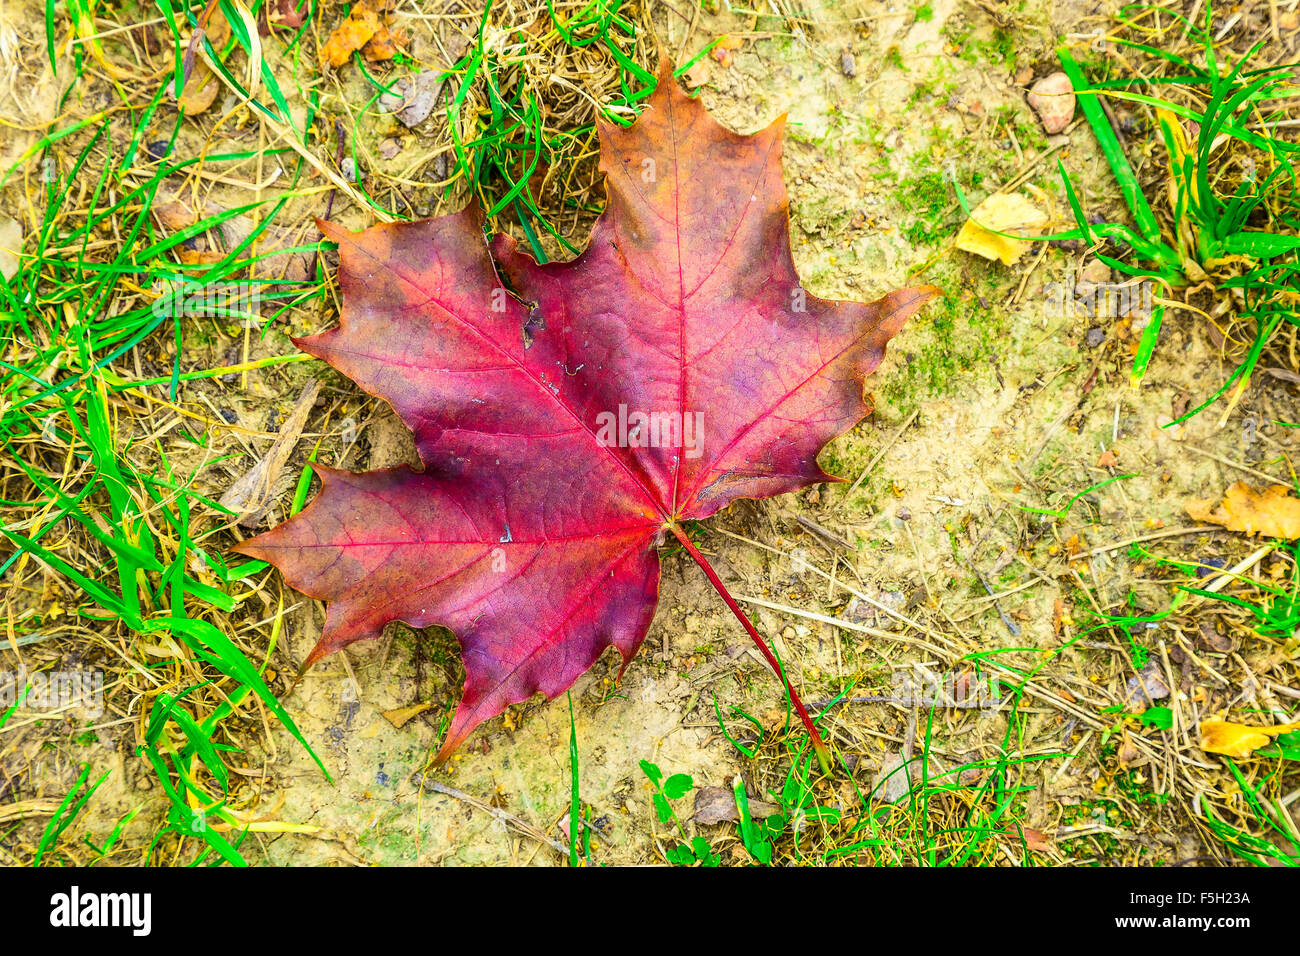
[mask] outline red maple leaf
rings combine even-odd
[[[682,521],[707,518],[738,498],[765,498],[833,479],[816,464],[819,450],[868,414],[862,384],[908,316],[938,291],[928,287],[891,293],[873,304],[822,300],[802,290],[791,257],[780,157],[784,118],[751,137],[728,131],[678,88],[666,63],[644,113],[628,128],[600,125],[601,154],[608,199],[585,252],[572,262],[539,264],[503,235],[488,248],[476,206],[442,218],[376,226],[358,234],[321,221],[323,234],[339,244],[343,310],[339,327],[296,343],[392,405],[414,434],[423,472],[403,467],[356,474],[316,466],[324,488],[304,512],[237,549],[276,564],[293,587],[329,603],[323,635],[304,666],[357,640],[376,637],[390,621],[448,627],[459,639],[466,672],[465,692],[438,759],[444,759],[480,723],[540,691],[550,699],[564,691],[612,644],[628,663],[647,633],[658,600],[660,543],[670,534],[689,552],[773,665],[767,646],[682,528]],[[825,747],[796,695],[793,700],[823,759]]]

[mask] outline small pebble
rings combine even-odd
[[[1103,343],[1106,337],[1104,330],[1098,327],[1091,327],[1086,334],[1086,343],[1089,348],[1095,348]]]
[[[384,92],[380,98],[380,108],[387,112],[394,113],[399,121],[408,128],[415,127],[429,117],[433,110],[443,86],[442,73],[436,70],[427,70],[399,80],[391,87],[392,92]]]
[[[1195,572],[1196,578],[1203,578],[1215,573],[1218,570],[1226,569],[1227,563],[1225,559],[1218,557],[1207,557],[1200,562],[1202,566],[1198,566]]]
[[[1110,283],[1112,276],[1112,272],[1109,266],[1100,260],[1094,259],[1086,264],[1081,273],[1080,281],[1095,284]]]
[[[1076,97],[1068,77],[1062,72],[1056,72],[1035,82],[1028,96],[1029,105],[1037,112],[1047,133],[1051,134],[1060,133],[1068,126],[1074,115]]]

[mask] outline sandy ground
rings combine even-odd
[[[904,328],[871,383],[875,416],[828,448],[822,461],[832,473],[861,481],[733,507],[710,522],[703,542],[723,578],[750,608],[781,654],[804,701],[825,701],[852,683],[854,696],[887,693],[894,675],[922,661],[941,671],[969,652],[1019,648],[1007,661],[1036,662],[1078,634],[1074,620],[1087,605],[1164,607],[1169,593],[1127,544],[1145,539],[1154,552],[1189,558],[1244,555],[1249,545],[1189,532],[1183,505],[1258,471],[1284,479],[1278,456],[1295,451],[1295,440],[1270,422],[1295,419],[1295,385],[1262,375],[1222,426],[1220,405],[1176,430],[1159,427],[1221,382],[1231,366],[1206,331],[1173,317],[1141,392],[1127,385],[1134,333],[1130,321],[1058,314],[1045,287],[1083,268],[1082,252],[1043,246],[1011,269],[953,250],[948,240],[964,217],[951,192],[934,217],[944,232],[939,244],[915,243],[916,180],[953,167],[963,183],[982,172],[978,197],[1019,176],[1059,196],[1054,169],[1059,154],[1099,207],[1118,210],[1086,124],[1045,138],[1013,77],[1017,69],[1050,70],[1053,38],[1074,31],[1099,7],[1032,3],[1014,16],[1013,63],[994,50],[997,21],[978,5],[936,0],[928,20],[872,2],[852,7],[867,20],[850,25],[826,10],[807,38],[750,40],[726,70],[714,62],[701,96],[719,119],[746,132],[788,113],[785,165],[797,265],[810,290],[824,297],[871,298],[906,283],[935,282],[949,297]],[[569,712],[564,700],[524,704],[481,728],[445,771],[421,776],[460,681],[451,637],[399,628],[322,663],[284,700],[335,779],[330,785],[279,727],[247,758],[275,819],[317,827],[315,834],[253,834],[243,848],[251,860],[272,863],[560,863],[569,798]],[[774,731],[785,718],[777,684],[696,567],[682,554],[664,559],[661,603],[643,650],[617,686],[612,651],[573,687],[581,792],[597,833],[593,860],[609,864],[657,861],[665,827],[655,823],[640,759],[692,776],[700,786],[728,786],[739,773],[759,795],[772,780],[720,734],[713,705],[742,707]],[[1033,788],[1014,813],[1021,825],[1054,834],[1067,809],[1106,794],[1115,762],[1095,753],[1100,708],[1121,702],[1134,671],[1123,642],[1109,631],[1051,658],[1042,682],[1049,695],[1027,697],[1017,749],[1023,755],[1083,753],[1085,758],[1047,760],[1025,772]],[[133,753],[135,722],[127,715],[88,747],[41,747],[50,731],[29,721],[5,731],[4,759],[24,764],[42,799],[61,797],[82,759],[114,772],[83,818],[86,831],[102,834],[127,806],[147,806],[132,827],[144,829],[162,805]],[[826,728],[862,788],[925,731],[925,711],[884,702],[839,705]],[[991,757],[1007,732],[1002,712],[937,710],[931,753],[949,766]],[[356,444],[334,450],[333,463],[357,469],[409,459],[410,442],[389,411],[360,405]],[[314,368],[298,366],[221,396],[248,423],[282,410]],[[1193,832],[1155,814],[1118,830],[1165,862],[1199,853]],[[289,674],[318,638],[322,608],[288,591],[290,612],[276,657]],[[1071,496],[1115,474],[1131,474],[1079,501],[1063,519],[1045,519],[1023,508],[1060,509]],[[942,645],[855,597],[844,585],[913,618],[944,637]],[[738,28],[736,17],[705,13],[693,40]],[[655,17],[669,50],[681,41],[683,22],[662,9]],[[726,849],[725,863],[744,859],[726,827],[700,829]],[[1045,851],[1045,862],[1097,858],[1061,842]],[[11,92],[7,113],[41,100],[38,86]],[[36,51],[29,23],[11,21],[5,35]],[[824,801],[852,806],[852,792],[844,781],[826,787]],[[419,703],[430,708],[399,727],[384,714]],[[1171,770],[1149,747],[1153,791]],[[1228,688],[1209,687],[1202,712],[1232,696]],[[195,361],[219,361],[231,343],[218,341]],[[330,397],[351,385],[325,373]],[[339,219],[358,228],[366,217],[350,208]],[[287,352],[283,338],[271,337],[261,349]],[[1236,647],[1247,663],[1267,648]],[[810,615],[850,620],[857,632]],[[843,53],[853,54],[853,77],[841,69]]]

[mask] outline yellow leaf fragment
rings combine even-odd
[[[279,821],[259,821],[248,824],[247,829],[253,832],[276,833],[316,834],[322,831],[321,826],[306,824],[298,824]]]
[[[742,48],[745,40],[724,33],[714,45],[711,55],[723,68],[729,68],[733,62],[732,52]]]
[[[1273,485],[1260,494],[1244,482],[1236,482],[1226,490],[1222,503],[1215,507],[1213,499],[1189,500],[1186,504],[1186,511],[1193,519],[1221,525],[1228,530],[1290,540],[1300,538],[1300,500],[1290,495],[1287,485]]]
[[[346,64],[358,50],[368,62],[381,62],[392,60],[406,40],[405,34],[393,25],[394,0],[358,0],[346,18],[337,25],[320,51],[321,61],[336,69]]]
[[[415,717],[427,710],[432,706],[431,702],[425,702],[402,708],[384,711],[383,715],[394,727],[399,729]]]
[[[1200,726],[1201,746],[1204,751],[1237,758],[1246,758],[1256,750],[1269,744],[1274,736],[1300,730],[1300,723],[1281,724],[1270,727],[1256,727],[1215,719],[1202,721]]]
[[[353,8],[348,18],[344,19],[332,32],[320,53],[321,60],[338,69],[350,60],[352,53],[364,47],[382,28],[378,13],[367,5],[364,0]]]
[[[961,229],[956,240],[956,248],[1008,265],[1015,263],[1029,247],[1029,242],[1012,237],[1038,235],[1049,220],[1047,214],[1021,193],[990,195],[977,206]],[[1009,233],[1014,235],[1000,235],[996,233]]]

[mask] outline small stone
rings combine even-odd
[[[1086,334],[1086,343],[1088,348],[1095,348],[1102,344],[1106,337],[1104,330],[1098,327],[1091,327]]]
[[[409,79],[404,77],[392,83],[386,90],[381,93],[378,103],[380,109],[385,112],[395,112],[402,107],[406,92],[409,87]]]
[[[23,230],[21,224],[16,220],[8,216],[0,215],[0,275],[6,280],[12,280],[17,274],[20,267],[20,259],[18,254],[23,244]]]
[[[923,772],[922,761],[920,757],[909,759],[900,754],[891,754],[885,758],[880,770],[876,774],[872,783],[871,798],[891,803],[897,803],[913,792],[915,782],[920,780]],[[932,757],[925,762],[929,765],[925,772],[932,778],[942,776],[945,769]],[[952,780],[950,776],[944,780]]]
[[[716,787],[701,787],[696,792],[694,807],[694,818],[696,823],[703,825],[711,825],[728,822],[738,822],[740,818],[734,791],[728,788]],[[779,812],[779,807],[751,796],[748,799],[748,807],[752,819],[765,819]]]
[[[1195,574],[1198,579],[1204,578],[1213,575],[1227,567],[1227,563],[1224,558],[1211,556],[1205,558],[1200,561],[1200,565],[1195,569]]]
[[[872,789],[873,795],[878,794],[880,798],[889,803],[896,803],[910,792],[909,768],[905,767],[906,761],[901,754],[893,754],[887,758],[873,780]]]
[[[1028,104],[1038,113],[1047,134],[1061,133],[1069,124],[1073,117],[1076,97],[1068,77],[1062,72],[1056,72],[1035,82],[1028,95]]]
[[[1100,260],[1094,259],[1088,262],[1083,269],[1080,278],[1081,283],[1105,284],[1111,282],[1112,272],[1110,267]]]
[[[1170,691],[1164,675],[1157,661],[1152,659],[1144,669],[1127,681],[1124,707],[1133,713],[1150,706],[1156,701],[1169,697]]]
[[[1032,67],[1026,66],[1016,72],[1013,79],[1016,86],[1021,87],[1026,87],[1033,80],[1034,72]]]
[[[840,56],[840,68],[842,73],[845,77],[852,78],[856,77],[856,69],[855,58],[853,54],[847,50],[842,50]]]
[[[399,121],[409,129],[426,120],[432,111],[443,86],[442,73],[432,70],[426,70],[400,80],[392,86],[393,93],[381,93],[379,104],[384,111],[394,113]]]

